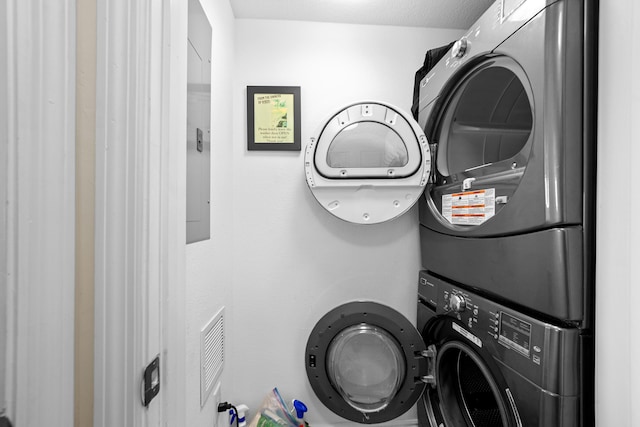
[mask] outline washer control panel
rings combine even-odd
[[[453,285],[422,270],[419,279],[419,301],[434,310],[437,318],[447,317],[456,319],[451,328],[465,340],[480,349],[491,352],[495,357],[538,384],[553,382],[558,379],[548,377],[551,370],[543,369],[546,365],[561,366],[579,360],[579,329],[559,327],[542,321],[485,297],[460,286]]]
[[[475,297],[469,293],[457,288],[440,286],[441,290],[440,292],[439,305],[441,309],[437,312],[442,312],[456,318],[465,324],[470,329],[478,328],[478,322],[480,314],[480,308]]]

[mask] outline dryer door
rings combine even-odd
[[[380,102],[361,102],[344,108],[329,117],[312,137],[305,153],[305,169],[307,183],[318,202],[329,212],[341,219],[358,224],[372,224],[387,221],[403,214],[418,200],[429,178],[431,160],[427,140],[417,122],[409,115],[396,107]]]
[[[324,316],[315,326],[307,343],[305,361],[308,379],[315,393],[325,406],[342,417],[355,422],[366,424],[385,422],[404,414],[420,398],[425,386],[420,379],[426,369],[425,362],[421,355],[425,350],[425,345],[419,333],[405,317],[389,307],[374,302],[352,302],[336,308]]]

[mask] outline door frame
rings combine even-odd
[[[7,327],[0,327],[0,417],[4,416],[8,410],[7,392],[10,388],[6,379],[8,370],[7,359],[9,348],[8,341],[9,319],[7,310],[8,306],[7,302],[8,292],[7,259],[8,246],[7,241],[8,230],[7,223],[7,210],[3,207],[7,205],[8,181],[8,141],[9,131],[0,134],[0,172],[0,211],[0,324]],[[10,87],[7,72],[7,67],[3,66],[0,70],[0,130],[8,130],[8,121],[9,103],[8,92]],[[0,2],[0,28],[11,28],[7,25],[8,19],[8,2]],[[0,43],[0,57],[9,59],[9,47],[5,40],[9,33],[5,30]]]
[[[184,251],[178,243],[180,233],[176,231],[180,213],[174,201],[177,197],[175,155],[181,144],[171,144],[170,131],[170,19],[171,0],[111,0],[97,3],[96,147],[95,298],[94,427],[124,425],[133,426],[160,425],[179,425],[182,413],[180,399],[184,399],[184,379],[174,373],[184,348],[168,347],[166,336],[172,337],[184,332],[179,319],[176,326],[167,331],[168,319],[163,315],[166,307],[181,312],[185,310],[168,305],[176,283],[184,269]],[[160,395],[145,408],[140,400],[143,370],[156,356],[160,356]]]

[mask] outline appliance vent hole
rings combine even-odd
[[[222,372],[224,364],[224,306],[218,312],[201,331],[201,376],[200,380],[201,386],[201,407],[203,407],[209,395],[213,389]]]

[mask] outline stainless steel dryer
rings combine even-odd
[[[420,202],[421,248],[423,267],[441,276],[551,317],[584,325],[590,325],[589,264],[592,256],[595,156],[595,2],[588,0],[500,0],[495,2],[421,82],[418,119],[429,141],[432,156],[431,181]]]
[[[329,312],[318,321],[307,342],[305,360],[307,376],[314,391],[323,404],[341,417],[358,423],[373,424],[395,419],[418,403],[419,427],[575,427],[589,425],[584,419],[591,415],[583,413],[582,372],[583,347],[578,329],[551,324],[491,301],[422,272],[417,329],[405,317],[386,306],[373,302],[350,302]]]

